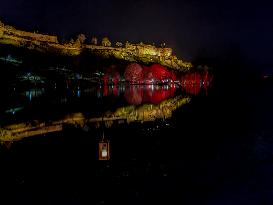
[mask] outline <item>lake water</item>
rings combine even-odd
[[[88,122],[83,125],[69,124],[62,127],[62,131],[30,137],[11,143],[4,142],[0,149],[1,171],[2,175],[1,184],[5,190],[1,199],[4,204],[139,204],[147,203],[184,204],[272,204],[273,176],[272,158],[273,154],[272,125],[272,86],[270,82],[260,81],[256,84],[235,81],[231,83],[227,77],[215,76],[214,85],[207,90],[196,88],[153,86],[90,86],[58,84],[52,83],[45,86],[38,85],[25,88],[16,86],[10,81],[1,84],[1,126],[33,120],[42,121],[51,124],[60,120],[64,120],[66,116],[72,113],[81,115]],[[98,147],[103,135],[110,143],[110,161],[98,161],[99,151]],[[121,108],[123,113],[119,119],[106,123],[106,119],[117,115]],[[163,112],[167,101],[173,105]]]

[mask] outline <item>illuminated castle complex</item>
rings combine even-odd
[[[23,31],[15,29],[13,26],[5,25],[0,21],[0,44],[13,45],[13,46],[26,48],[36,50],[40,52],[50,52],[66,56],[75,56],[80,55],[83,51],[87,51],[106,58],[113,57],[118,59],[125,60],[131,62],[136,62],[148,64],[157,63],[177,71],[187,71],[192,68],[192,64],[183,60],[179,59],[174,55],[172,53],[172,48],[157,47],[152,45],[140,43],[138,44],[133,44],[126,42],[124,46],[121,42],[117,42],[115,46],[111,46],[112,44],[107,37],[102,39],[101,45],[98,45],[98,40],[93,37],[92,40],[92,44],[85,44],[84,42],[86,38],[83,34],[80,34],[76,40],[72,40],[68,43],[62,44],[58,42],[58,37],[53,35],[49,35]]]

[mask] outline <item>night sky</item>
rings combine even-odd
[[[211,0],[206,1],[196,0],[121,0],[99,0],[95,1],[83,0],[67,0],[63,2],[54,0],[46,0],[42,1],[36,0],[1,0],[0,12],[0,16],[5,22],[24,30],[37,30],[44,33],[56,34],[60,36],[64,39],[68,39],[79,33],[83,33],[90,37],[94,35],[100,38],[107,35],[113,41],[122,41],[156,43],[166,42],[167,45],[174,48],[174,52],[179,56],[191,60],[202,57],[226,59],[229,56],[238,56],[249,63],[254,63],[271,69],[270,66],[273,65],[273,1],[269,1]]]

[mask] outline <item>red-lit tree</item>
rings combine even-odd
[[[164,78],[162,77],[166,75],[166,71],[164,67],[158,64],[154,64],[151,66],[151,70],[153,74],[153,75],[156,79],[161,80]]]
[[[163,66],[159,64],[154,64],[150,67],[152,74],[153,72],[153,75],[156,79],[161,81],[165,79],[170,79],[174,78],[174,74],[173,74],[169,71]]]
[[[151,68],[146,66],[144,66],[143,69],[143,75],[144,83],[146,84],[150,84],[152,83],[152,79],[155,79],[155,76],[154,76]]]
[[[115,85],[117,85],[120,79],[120,75],[119,72],[115,72],[113,75],[112,80]]]
[[[131,83],[132,84],[138,84],[143,82],[143,74],[142,70],[143,71],[142,67],[138,64],[137,63],[133,63],[129,65],[128,65],[126,69],[124,74],[125,80]]]

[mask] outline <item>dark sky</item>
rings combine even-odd
[[[159,43],[166,42],[168,46],[173,47],[176,54],[187,59],[192,60],[198,57],[217,57],[222,58],[232,55],[238,55],[250,62],[254,62],[262,65],[267,64],[273,64],[273,1],[269,1],[217,0],[132,0],[98,0],[94,1],[82,0],[67,0],[62,2],[55,0],[0,0],[0,17],[5,21],[19,28],[27,30],[37,30],[41,32],[61,35],[64,38],[68,38],[79,33],[83,33],[89,36],[95,35],[99,37],[108,36],[112,41],[151,42]]]

